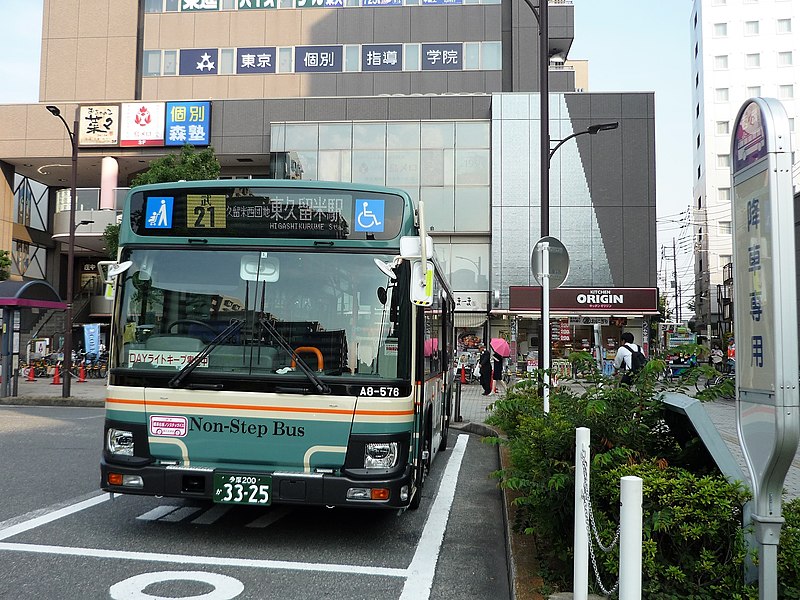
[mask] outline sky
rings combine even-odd
[[[589,60],[589,92],[651,91],[655,93],[656,121],[656,177],[659,271],[673,271],[672,244],[675,237],[678,246],[677,271],[683,288],[689,290],[693,284],[692,254],[681,250],[691,249],[691,231],[677,222],[690,205],[692,196],[692,146],[690,17],[692,0],[573,0],[575,35],[569,58]],[[42,0],[0,0],[3,17],[0,33],[0,82],[15,82],[0,85],[0,103],[38,103],[39,65],[41,47]],[[662,260],[662,246],[669,259]]]

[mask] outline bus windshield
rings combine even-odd
[[[137,248],[126,250],[122,259],[132,261],[132,266],[118,277],[120,314],[113,363],[114,373],[164,373],[168,380],[207,348],[207,354],[190,366],[191,379],[222,381],[244,377],[293,379],[305,377],[298,361],[303,361],[317,377],[391,379],[410,377],[410,311],[407,264],[398,268],[396,281],[376,266],[376,259],[387,264],[395,258],[389,254],[247,248],[202,250],[194,247],[190,249]],[[229,333],[221,339],[217,336],[230,326]]]

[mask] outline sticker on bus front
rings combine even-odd
[[[149,423],[150,434],[155,436],[176,437],[185,437],[187,433],[187,417],[177,416],[151,415]]]

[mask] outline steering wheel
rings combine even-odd
[[[169,333],[173,327],[180,324],[194,325],[198,325],[206,329],[215,336],[219,333],[211,326],[207,323],[198,320],[190,319],[177,319],[168,324],[166,330]]]

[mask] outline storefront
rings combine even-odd
[[[647,355],[650,347],[649,316],[658,314],[658,288],[590,288],[565,287],[550,290],[550,344],[553,371],[563,371],[562,375],[568,375],[571,367],[566,359],[572,351],[590,351],[597,359],[606,374],[610,374],[621,335],[624,331],[630,331],[634,336],[635,343],[642,345]],[[516,334],[511,347],[516,348],[517,370],[529,370],[538,367],[538,345],[541,332],[541,288],[529,286],[510,286],[509,291],[509,314],[504,317],[513,320],[515,325],[509,329]]]

